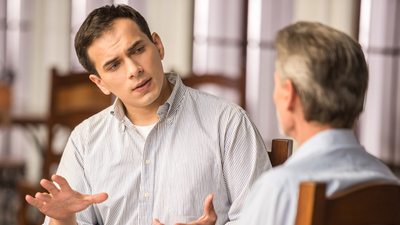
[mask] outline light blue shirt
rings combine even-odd
[[[167,225],[174,223],[186,223],[195,221],[204,214],[204,200],[208,194],[214,193],[214,206],[218,216],[217,224],[233,223],[238,219],[242,206],[251,186],[261,174],[271,167],[262,138],[245,111],[236,105],[209,94],[185,87],[177,74],[167,74],[167,79],[174,85],[174,89],[166,103],[160,106],[157,113],[159,119],[145,140],[137,131],[135,127],[125,115],[122,102],[118,100],[110,107],[88,119],[75,128],[71,135],[63,154],[57,174],[66,178],[73,189],[83,194],[108,193],[109,199],[102,203],[94,205],[77,214],[78,224],[105,224],[110,225],[141,224],[149,225],[154,217]],[[46,218],[45,225],[50,219]]]
[[[243,225],[259,224],[268,225],[294,225],[297,211],[298,195],[300,182],[305,181],[318,181],[327,183],[326,195],[329,196],[334,193],[358,184],[369,181],[392,181],[399,184],[398,178],[390,171],[390,169],[379,160],[366,152],[364,148],[359,144],[352,130],[346,129],[333,129],[320,132],[302,144],[294,154],[281,166],[276,167],[272,170],[265,173],[255,184],[251,191],[245,204],[238,224]]]

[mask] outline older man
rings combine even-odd
[[[277,34],[276,41],[277,58],[276,63],[274,99],[281,131],[285,134],[294,138],[297,142],[299,147],[295,154],[282,165],[270,172],[266,172],[255,184],[245,204],[239,221],[241,225],[258,224],[278,225],[294,224],[296,216],[299,186],[300,182],[312,180],[327,183],[327,195],[367,181],[382,181],[399,182],[386,165],[371,155],[359,144],[353,131],[358,117],[363,109],[365,94],[368,83],[368,71],[361,46],[354,40],[344,33],[318,23],[304,22],[299,22],[283,29]]]

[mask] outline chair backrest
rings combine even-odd
[[[270,159],[271,163],[273,167],[283,164],[292,154],[293,148],[293,140],[289,139],[273,139],[272,142],[271,147],[271,151],[268,151],[268,155]]]
[[[104,95],[94,83],[89,78],[89,73],[76,73],[64,74],[62,77],[54,68],[52,71],[51,93],[50,104],[50,111],[46,121],[48,129],[48,143],[47,148],[44,153],[43,177],[49,179],[53,172],[51,168],[54,164],[58,164],[61,158],[62,152],[55,152],[52,148],[55,137],[55,133],[60,125],[68,128],[71,130],[85,119],[99,112],[112,104],[111,95]]]
[[[359,185],[335,194],[329,197],[325,197],[326,189],[326,184],[315,182],[301,182],[300,187],[298,205],[296,220],[296,225],[345,225],[368,224],[400,224],[400,185],[383,182],[371,182]]]
[[[0,83],[0,124],[4,124],[9,122],[9,117],[11,101],[11,93],[10,86],[2,83]]]
[[[239,100],[238,105],[245,109],[245,95],[246,81],[245,72],[243,72],[241,76],[235,79],[236,78],[231,78],[226,76],[222,74],[208,74],[200,75],[192,74],[189,76],[182,79],[183,83],[187,86],[197,89],[203,85],[215,85],[223,89],[226,88],[232,89],[236,91],[239,95]]]

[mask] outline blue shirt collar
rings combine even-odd
[[[320,154],[326,154],[327,152],[336,150],[336,149],[360,147],[360,145],[352,129],[329,129],[320,132],[316,134],[303,143],[297,150],[285,163],[285,164],[289,165],[297,162],[302,161],[306,158]]]

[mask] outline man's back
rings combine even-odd
[[[245,206],[241,219],[242,224],[294,224],[297,210],[299,184],[303,181],[318,181],[327,183],[327,188],[326,195],[329,196],[336,192],[343,190],[352,186],[370,181],[388,181],[396,183],[400,183],[387,166],[371,155],[367,153],[363,147],[359,145],[352,130],[348,129],[332,129],[318,133],[303,144],[292,157],[287,160],[284,165],[275,168],[270,172],[266,172],[255,184]]]

